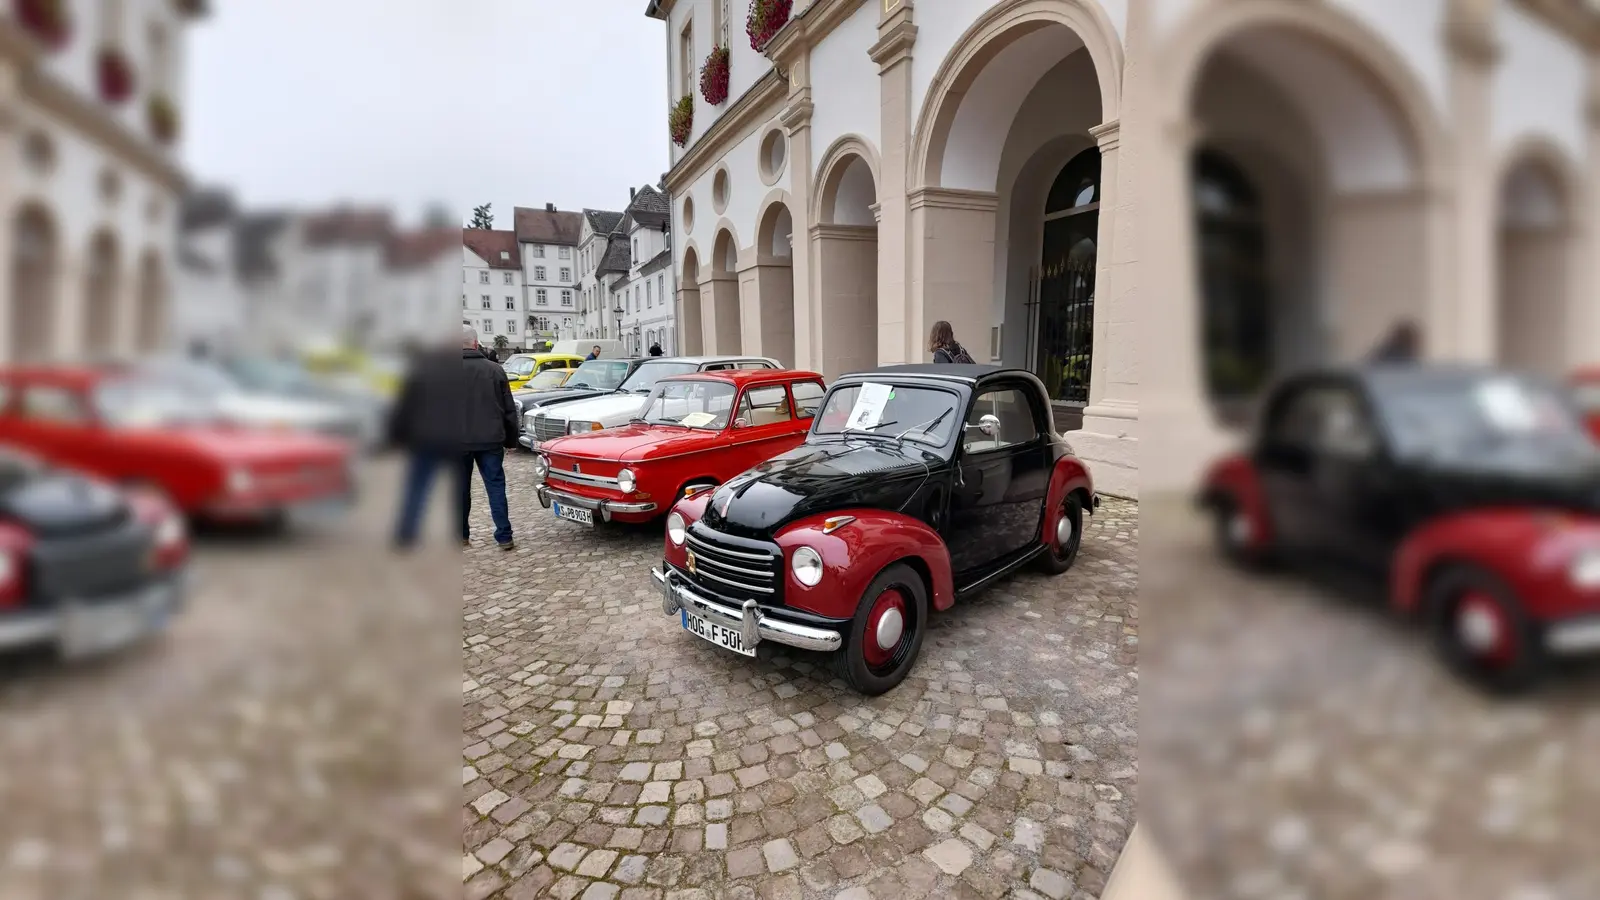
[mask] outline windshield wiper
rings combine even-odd
[[[928,423],[914,427],[902,432],[897,438],[897,446],[903,446],[904,440],[909,434],[921,432],[925,432],[935,427],[952,411],[953,407],[945,410]]]

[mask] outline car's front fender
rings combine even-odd
[[[861,596],[878,573],[891,564],[904,560],[919,570],[926,580],[932,605],[941,610],[951,607],[955,598],[949,551],[940,536],[927,524],[900,513],[876,509],[843,509],[800,519],[781,530],[774,539],[783,550],[785,604],[827,618],[844,619],[853,616]],[[794,552],[802,547],[811,547],[821,555],[824,566],[823,579],[812,588],[797,582],[789,565]],[[826,522],[850,516],[855,520],[826,534]]]
[[[1391,578],[1391,602],[1403,613],[1419,612],[1432,576],[1451,565],[1468,565],[1488,572],[1510,587],[1534,619],[1546,620],[1600,611],[1600,591],[1576,587],[1569,578],[1570,566],[1580,553],[1600,552],[1600,520],[1573,518],[1532,509],[1492,508],[1457,513],[1435,519],[1407,536],[1395,555]]]

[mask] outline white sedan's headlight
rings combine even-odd
[[[248,493],[254,486],[254,479],[252,473],[246,468],[235,468],[229,471],[227,478],[227,490],[232,493]]]
[[[635,473],[628,469],[622,469],[618,475],[618,484],[620,491],[626,494],[633,493],[637,486]]]
[[[1569,576],[1574,585],[1582,588],[1591,589],[1600,588],[1600,551],[1589,551],[1579,555],[1574,561],[1570,569]]]
[[[594,430],[599,430],[597,423],[582,421],[571,421],[568,426],[568,434],[580,434],[587,433]]]
[[[791,557],[791,569],[797,581],[808,587],[814,587],[821,581],[823,572],[823,562],[818,552],[809,547],[801,547],[795,551]]]
[[[543,455],[537,455],[532,464],[534,483],[541,483],[545,481],[549,471],[549,463]]]
[[[685,540],[686,532],[686,522],[679,513],[674,512],[668,515],[666,523],[666,530],[670,541],[676,546],[682,546]]]

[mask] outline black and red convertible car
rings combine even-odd
[[[1072,566],[1080,546],[1082,516],[1099,505],[1089,473],[1054,429],[1046,389],[1032,373],[973,365],[909,365],[846,375],[829,388],[804,443],[725,482],[684,496],[667,516],[664,565],[652,573],[663,593],[663,608],[688,632],[726,649],[752,658],[763,641],[834,654],[835,669],[853,688],[867,695],[883,694],[905,679],[916,663],[933,610],[943,610],[1029,563],[1058,574]]]
[[[1446,665],[1481,686],[1502,691],[1530,687],[1557,657],[1600,652],[1600,447],[1591,439],[1568,393],[1552,382],[1486,369],[1418,365],[1338,369],[1295,376],[1278,386],[1267,399],[1258,433],[1247,451],[1215,463],[1206,476],[1200,500],[1213,517],[1217,539],[1225,554],[1248,565],[1316,559],[1381,580],[1396,611],[1424,623]]]

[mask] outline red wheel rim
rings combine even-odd
[[[1471,657],[1496,666],[1503,666],[1512,662],[1516,656],[1512,622],[1500,602],[1489,594],[1479,591],[1470,591],[1463,596],[1457,606],[1454,623],[1457,639]]]
[[[907,610],[908,606],[899,588],[889,588],[877,597],[869,614],[862,638],[862,649],[865,660],[870,667],[877,668],[887,665],[894,657],[896,652],[909,635],[912,623],[908,621]]]

